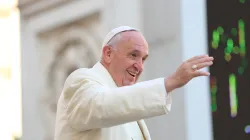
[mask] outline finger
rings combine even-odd
[[[207,62],[205,62],[197,64],[197,68],[198,70],[204,68],[204,67],[208,67],[212,65],[214,63],[211,61]]]
[[[195,71],[194,73],[194,77],[203,76],[209,76],[211,74],[209,72],[201,71]]]
[[[187,62],[191,62],[198,59],[206,57],[208,57],[208,55],[198,55],[200,56],[195,56],[187,60]]]
[[[204,57],[202,58],[196,59],[190,62],[190,63],[195,64],[203,63],[206,62],[210,62],[214,60],[214,58],[212,57]]]

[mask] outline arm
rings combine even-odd
[[[171,97],[166,94],[165,83],[163,78],[159,79],[143,82],[138,83],[134,85],[116,88],[106,88],[92,80],[86,79],[81,80],[77,83],[71,84],[64,92],[64,98],[68,100],[67,106],[66,111],[67,109],[68,120],[71,126],[76,129],[81,131],[93,129],[98,128],[109,127],[129,122],[147,118],[166,114],[170,111],[171,105]]]

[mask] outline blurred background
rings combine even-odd
[[[145,65],[145,69],[140,81],[171,75],[184,60],[196,55],[209,54],[215,58],[214,65],[204,70],[210,71],[210,77],[202,77],[194,79],[182,88],[177,89],[172,93],[173,99],[172,110],[168,115],[147,119],[146,122],[153,140],[250,140],[250,86],[249,52],[248,46],[250,39],[250,0],[140,0],[7,0],[0,0],[0,135],[0,140],[53,140],[57,99],[60,95],[66,77],[74,70],[83,67],[92,67],[100,58],[102,40],[111,29],[121,25],[128,25],[139,29],[145,36],[150,46],[149,51],[150,56]]]

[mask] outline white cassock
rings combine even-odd
[[[171,99],[170,95],[166,93],[164,81],[164,78],[160,78],[153,80],[137,83],[131,86],[117,87],[111,76],[102,64],[99,62],[92,68],[88,69],[84,68],[76,70],[67,78],[57,106],[57,113],[55,131],[55,140],[151,140],[149,132],[143,119],[166,114],[170,111],[171,105]]]

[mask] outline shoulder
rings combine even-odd
[[[77,82],[88,79],[89,80],[97,80],[97,74],[96,72],[91,69],[93,68],[82,68],[78,69],[72,72],[67,78],[65,82],[65,85],[66,87],[71,84]]]

